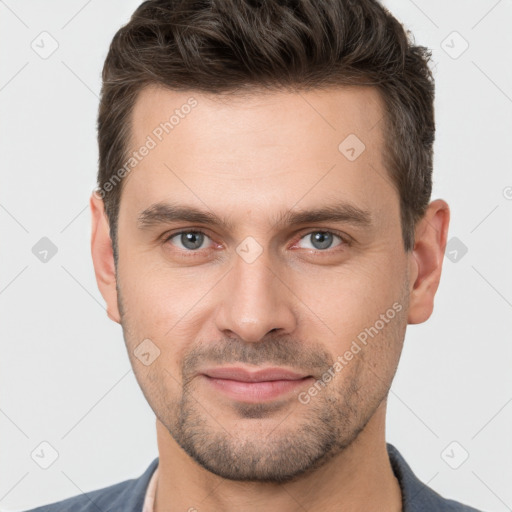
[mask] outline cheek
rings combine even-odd
[[[136,269],[132,259],[131,269],[127,264],[119,274],[120,290],[123,306],[123,316],[122,321],[125,340],[128,351],[134,354],[143,350],[142,342],[147,344],[150,352],[159,353],[150,368],[146,368],[132,355],[132,364],[141,381],[141,386],[150,384],[152,375],[155,385],[173,389],[177,381],[181,381],[181,362],[189,349],[191,341],[197,339],[199,330],[205,321],[205,309],[209,302],[204,298],[211,286],[207,280],[194,277],[189,269],[186,275],[164,268],[153,268],[143,273]]]
[[[120,267],[119,280],[121,284],[120,288],[125,316],[132,323],[136,322],[138,331],[153,335],[160,338],[167,332],[186,318],[188,313],[204,294],[205,281],[200,279],[190,271],[185,274],[175,269],[170,269],[161,265],[149,264],[141,259],[138,263],[133,257],[130,262]]]
[[[403,268],[395,259],[381,257],[373,261],[369,260],[363,264],[357,264],[327,270],[321,274],[317,273],[313,279],[303,279],[298,296],[302,298],[313,314],[310,316],[314,323],[322,326],[322,331],[337,340],[338,349],[341,349],[362,331],[372,326],[396,303],[402,304],[403,300],[404,279]],[[391,310],[389,316],[395,317],[396,310]],[[318,319],[324,320],[322,324]]]

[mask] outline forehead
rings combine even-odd
[[[131,142],[135,147],[150,134],[160,142],[172,133],[174,140],[181,135],[208,136],[207,142],[214,140],[235,143],[249,135],[254,144],[269,143],[291,145],[305,135],[316,144],[321,137],[330,145],[333,141],[333,132],[337,132],[335,138],[352,133],[371,144],[378,141],[380,129],[373,130],[383,118],[383,104],[381,95],[375,87],[359,86],[333,87],[306,91],[288,92],[284,90],[270,91],[252,90],[245,93],[211,94],[194,91],[172,91],[163,87],[147,86],[139,94],[135,102],[132,114]],[[251,141],[245,140],[244,146],[248,146]]]
[[[280,91],[255,93],[248,95],[215,95],[192,91],[176,91],[150,86],[140,92],[132,112],[130,149],[140,154],[125,179],[121,204],[138,213],[154,204],[167,200],[205,207],[215,212],[268,213],[274,217],[300,203],[301,207],[339,200],[345,200],[378,214],[394,213],[398,204],[398,197],[383,164],[383,102],[376,88],[357,86],[295,92]]]

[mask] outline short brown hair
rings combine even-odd
[[[98,119],[99,164],[98,181],[109,222],[115,257],[117,262],[117,224],[122,184],[106,187],[126,161],[129,149],[131,115],[138,94],[146,85],[155,84],[173,90],[189,90],[216,94],[231,93],[254,89],[280,89],[303,90],[340,85],[371,85],[379,89],[385,105],[384,132],[386,148],[384,158],[387,171],[400,196],[401,224],[405,251],[410,251],[414,245],[415,224],[424,214],[429,202],[432,188],[433,145],[435,133],[434,110],[434,80],[428,65],[431,53],[427,48],[415,45],[409,32],[376,0],[147,0],[138,7],[127,24],[115,34],[105,61]]]

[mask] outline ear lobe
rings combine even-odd
[[[106,303],[106,308],[107,314],[111,320],[120,323],[120,316],[118,308],[116,282],[116,276],[113,252],[112,241],[110,237],[110,229],[104,206],[103,201],[94,191],[90,199],[90,205],[92,217],[91,251],[96,279],[99,289]]]
[[[410,299],[408,315],[408,324],[416,324],[424,322],[431,316],[434,305],[434,297],[439,285],[447,238],[450,216],[449,205],[443,200],[439,199],[430,203],[424,216],[417,224],[415,236],[415,244],[410,256],[410,266],[412,270],[410,274],[412,286],[410,293]]]

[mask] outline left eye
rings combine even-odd
[[[170,241],[175,238],[179,237],[178,239],[182,246],[180,248],[192,251],[200,249],[205,239],[208,238],[206,234],[200,231],[183,231],[172,235],[167,238],[167,241]]]
[[[309,249],[323,250],[331,248],[332,243],[334,238],[338,238],[341,242],[336,245],[341,245],[344,241],[340,236],[328,231],[314,231],[307,234],[299,240],[311,240],[311,246],[304,248]]]

